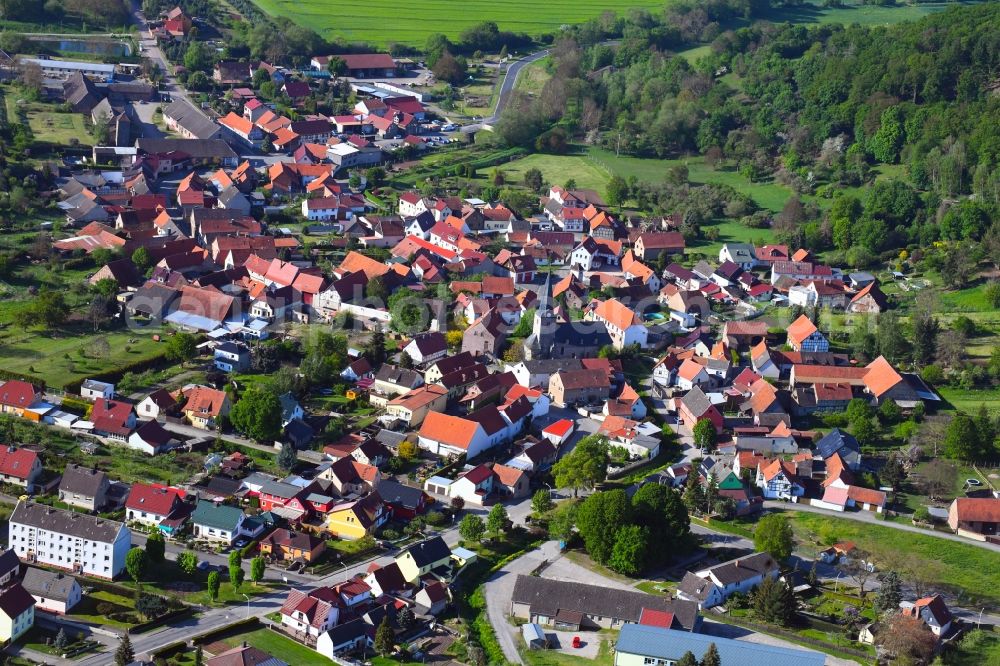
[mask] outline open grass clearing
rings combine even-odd
[[[39,377],[48,385],[59,387],[68,382],[110,370],[153,357],[163,352],[163,345],[152,340],[152,334],[125,331],[99,332],[80,330],[52,333],[45,331],[15,329],[11,326],[0,332],[0,364],[6,369]],[[106,349],[99,340],[104,339],[107,343]]]
[[[881,570],[901,565],[934,573],[938,587],[951,591],[965,603],[981,604],[990,608],[1000,607],[1000,554],[973,545],[869,523],[804,512],[795,512],[790,521],[802,550],[817,552],[827,545],[842,541],[853,541],[859,548],[873,553],[873,559]]]
[[[90,145],[90,134],[85,126],[82,114],[44,111],[27,111],[28,123],[36,140],[59,145],[69,145],[73,139],[83,144]]]
[[[574,179],[578,188],[591,189],[603,194],[610,177],[609,173],[587,159],[585,155],[554,155],[537,153],[497,167],[505,173],[509,182],[522,183],[525,171],[534,168],[542,171],[544,183],[564,185],[570,179]]]

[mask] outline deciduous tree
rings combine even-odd
[[[163,535],[159,530],[156,530],[148,536],[145,546],[145,551],[150,563],[157,564],[164,562],[165,558],[165,541]]]
[[[572,488],[575,494],[581,488],[592,488],[606,478],[607,472],[607,466],[608,440],[602,436],[596,435],[591,435],[581,439],[570,454],[563,457],[553,466],[553,472],[558,488]]]
[[[611,569],[628,576],[636,576],[643,570],[646,564],[649,546],[649,534],[648,530],[638,525],[626,525],[618,529],[612,549],[608,564]]]
[[[207,590],[210,598],[213,602],[217,600],[219,595],[219,591],[221,586],[221,578],[218,571],[211,571],[207,578]]]
[[[148,558],[146,553],[142,548],[134,547],[128,551],[126,558],[126,571],[135,583],[139,583],[144,576],[148,565]]]
[[[466,514],[459,523],[459,533],[463,540],[474,543],[479,542],[485,533],[486,529],[485,523],[481,517],[473,514]]]
[[[274,393],[257,386],[250,386],[232,408],[230,414],[230,420],[234,428],[258,442],[272,442],[280,436],[282,411],[279,399]]]
[[[631,506],[624,489],[604,492],[598,492],[591,495],[582,502],[577,513],[576,523],[589,555],[598,563],[605,564],[609,561],[619,529],[630,523]]]
[[[786,517],[779,514],[770,514],[763,517],[758,523],[754,531],[754,544],[757,551],[767,552],[778,561],[782,562],[790,556],[794,545],[791,525]]]

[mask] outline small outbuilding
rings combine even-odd
[[[530,649],[549,649],[549,642],[541,626],[535,622],[522,625],[522,636],[526,645]]]

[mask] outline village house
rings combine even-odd
[[[264,525],[260,523],[249,529],[244,527],[246,517],[242,509],[224,504],[201,500],[197,505],[191,516],[191,522],[195,539],[229,545],[240,536],[256,536],[264,529]]]
[[[746,594],[762,583],[765,578],[777,578],[780,574],[779,564],[767,553],[756,553],[749,556],[737,558],[693,573],[688,571],[678,586],[677,593],[679,598],[698,603],[699,609],[705,610],[724,603],[734,593]]]
[[[75,577],[62,573],[49,571],[33,567],[27,567],[20,585],[35,599],[35,608],[59,615],[65,615],[82,600],[82,589]]]
[[[377,491],[373,491],[363,498],[338,504],[332,507],[326,517],[327,528],[335,537],[346,540],[355,540],[371,535],[389,519],[390,514]]]
[[[790,325],[787,330],[787,337],[788,343],[794,351],[815,352],[829,352],[829,342],[808,317],[803,314]]]
[[[541,577],[518,575],[515,580],[511,600],[511,616],[565,631],[608,629],[619,629],[632,623],[638,623],[645,612],[656,611],[672,614],[670,626],[688,632],[697,631],[702,623],[696,603],[682,599],[671,600],[663,596]]]
[[[424,576],[438,570],[450,570],[452,554],[451,550],[439,535],[409,546],[394,559],[406,583],[415,584]]]
[[[107,494],[110,484],[107,476],[103,471],[74,464],[68,464],[62,476],[58,489],[59,499],[67,504],[90,511],[98,511],[104,508],[107,503]]]
[[[578,369],[580,370],[559,371],[550,377],[548,391],[553,403],[558,406],[596,404],[607,400],[610,395],[610,386],[606,372],[598,369]]]
[[[125,515],[127,521],[155,527],[160,526],[162,522],[175,513],[181,505],[183,496],[181,491],[172,488],[138,482],[133,484],[125,504]]]
[[[442,412],[447,404],[449,390],[436,384],[432,384],[419,387],[401,396],[392,399],[385,405],[386,413],[383,418],[387,422],[398,420],[409,428],[415,428],[420,426],[429,412]]]
[[[33,490],[35,483],[41,476],[44,470],[38,453],[29,449],[19,448],[10,445],[5,448],[0,448],[0,482],[23,487],[29,492]]]
[[[0,645],[6,647],[22,636],[33,627],[35,619],[35,599],[20,583],[16,583],[0,592]]]
[[[588,316],[589,319],[604,323],[611,338],[614,348],[620,351],[629,346],[636,344],[646,348],[648,332],[641,322],[641,318],[631,309],[616,299],[610,299],[600,303]]]
[[[326,551],[326,541],[312,534],[304,532],[297,532],[283,528],[278,528],[259,542],[260,554],[278,561],[300,561],[310,564]]]
[[[194,427],[205,430],[210,430],[215,428],[220,417],[228,415],[231,408],[230,400],[225,392],[204,386],[191,386],[183,388],[182,393],[186,401],[182,410],[189,423]]]
[[[962,536],[982,541],[994,540],[1000,533],[1000,499],[994,498],[973,498],[961,497],[954,500],[949,507],[948,514],[948,525],[953,531]]]

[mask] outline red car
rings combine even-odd
[[[579,636],[574,636],[572,640],[572,646],[574,649],[578,649],[582,647],[582,642]]]

